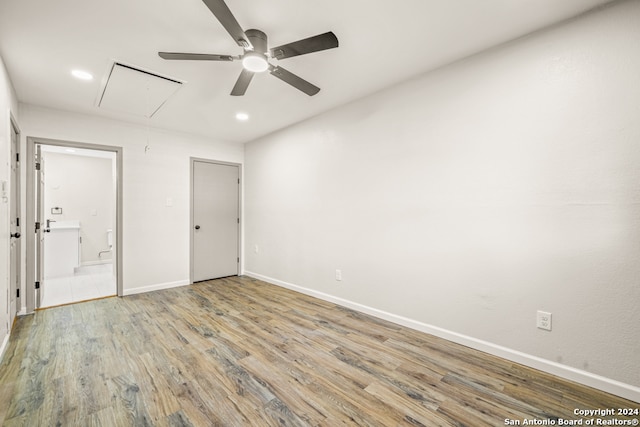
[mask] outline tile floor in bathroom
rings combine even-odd
[[[116,281],[112,268],[112,264],[101,264],[95,265],[79,267],[73,276],[65,277],[46,278],[41,289],[41,301],[40,308],[50,307],[75,302],[82,301],[115,295],[117,294]]]

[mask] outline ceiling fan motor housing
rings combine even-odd
[[[250,29],[244,32],[253,47],[254,52],[266,55],[268,51],[268,42],[267,35],[263,32],[259,30],[255,29]]]

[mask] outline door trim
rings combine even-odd
[[[190,264],[189,271],[189,283],[193,285],[194,271],[194,183],[194,166],[195,162],[201,162],[221,165],[234,166],[238,167],[239,180],[238,191],[238,214],[239,218],[238,233],[238,255],[239,260],[237,268],[237,274],[240,275],[243,270],[243,228],[244,224],[243,217],[243,169],[241,163],[229,162],[215,160],[203,158],[190,157],[190,183],[189,226],[189,260]]]
[[[115,153],[116,169],[116,255],[114,259],[114,266],[116,270],[117,296],[123,296],[123,176],[123,147],[34,137],[27,137],[26,146],[26,193],[26,220],[24,226],[26,241],[26,278],[25,282],[26,312],[31,314],[35,309],[35,265],[36,235],[33,231],[35,227],[35,161],[35,148],[37,144],[73,148],[106,151]]]

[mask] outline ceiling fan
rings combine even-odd
[[[167,60],[193,60],[216,61],[228,61],[241,60],[243,64],[243,69],[230,94],[236,96],[244,95],[255,73],[263,72],[268,70],[271,74],[310,96],[317,94],[320,88],[279,66],[274,66],[268,62],[269,57],[279,60],[324,50],[338,47],[338,40],[333,32],[328,32],[269,49],[266,34],[258,29],[243,30],[224,1],[225,0],[202,0],[224,27],[238,45],[244,49],[244,54],[236,56],[228,55],[169,52],[158,52],[160,57]]]

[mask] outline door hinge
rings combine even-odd
[[[238,225],[240,222],[238,217],[237,220]]]
[[[20,225],[20,218],[18,218],[20,217],[16,218],[16,227],[19,227]]]
[[[238,177],[238,184],[240,184],[240,179]]]
[[[37,233],[40,228],[40,222],[35,222],[35,232]]]
[[[238,256],[237,260],[238,264],[240,260]]]
[[[38,172],[41,168],[41,166],[40,162],[36,162],[35,167]]]
[[[20,289],[16,289],[16,298],[20,298]]]
[[[16,153],[16,162],[19,163],[19,153]]]
[[[37,281],[35,283],[35,289],[39,289],[40,287],[40,283],[41,282]]]

